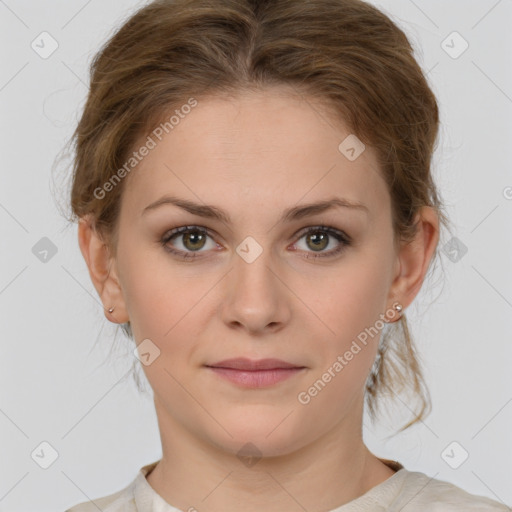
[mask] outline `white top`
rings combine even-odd
[[[393,475],[368,491],[363,495],[329,512],[441,512],[462,511],[511,512],[512,509],[503,504],[485,497],[473,495],[450,483],[440,480],[433,479],[422,473],[409,471],[398,462],[385,459],[379,459],[397,472]],[[127,487],[111,495],[71,507],[66,512],[119,512],[184,512],[167,503],[149,484],[145,477],[154,469],[159,460],[141,468],[136,477]]]

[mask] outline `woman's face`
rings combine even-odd
[[[375,357],[384,316],[395,299],[391,286],[399,268],[398,257],[394,250],[390,198],[377,166],[376,155],[369,146],[358,156],[360,149],[351,137],[339,148],[350,132],[332,121],[318,104],[292,95],[289,89],[277,88],[227,99],[202,100],[160,141],[153,135],[156,144],[129,175],[123,194],[115,265],[136,344],[144,342],[143,368],[153,389],[161,430],[182,430],[233,454],[249,441],[264,455],[284,454],[300,448],[341,427],[360,431],[364,385]],[[209,367],[231,358],[278,359],[302,369],[252,373],[215,370]],[[192,209],[168,203],[150,207],[165,197],[195,205]],[[303,207],[336,200],[329,209]],[[188,226],[190,231],[172,236],[172,230]],[[344,201],[360,207],[340,206]]]

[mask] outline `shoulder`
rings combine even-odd
[[[467,511],[512,512],[512,509],[502,503],[489,498],[472,494],[457,486],[444,480],[436,479],[420,472],[410,471],[405,470],[406,472],[403,482],[403,486],[396,504],[398,506],[397,510],[403,510],[403,512],[415,511],[444,512]]]
[[[77,504],[64,512],[98,512],[99,509],[103,512],[137,512],[136,498],[148,500],[148,492],[151,493],[151,489],[147,483],[145,476],[155,468],[159,461],[155,461],[140,468],[134,480],[124,488],[114,493],[104,497]]]
[[[103,512],[136,512],[135,504],[131,490],[132,484],[131,485],[117,492],[104,497],[81,503],[74,506],[64,512],[98,512],[99,509]]]

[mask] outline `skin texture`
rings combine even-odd
[[[341,122],[335,124],[318,104],[281,86],[257,92],[245,92],[231,98],[213,97],[202,101],[147,155],[127,179],[121,206],[117,257],[112,257],[86,217],[79,222],[79,243],[91,277],[106,310],[115,304],[114,314],[105,313],[110,322],[130,322],[137,344],[148,338],[160,349],[160,356],[143,368],[153,390],[163,449],[163,459],[146,479],[168,503],[185,511],[192,507],[213,512],[307,510],[311,512],[328,511],[354,499],[395,474],[362,443],[363,386],[374,361],[380,336],[376,336],[305,406],[297,400],[298,393],[305,391],[347,351],[358,334],[373,325],[397,301],[406,309],[419,291],[438,240],[438,219],[431,207],[420,210],[418,235],[413,243],[396,248],[393,237],[390,196],[378,168],[375,154],[369,146],[355,161],[350,161],[337,148],[350,133]],[[245,389],[222,379],[204,366],[232,357],[278,358],[307,368],[294,376],[269,388]],[[279,220],[284,209],[336,197],[365,204],[368,212],[341,207],[286,223]],[[142,214],[143,208],[167,194],[224,210],[231,218],[229,223],[194,215],[174,205],[165,205]],[[160,240],[173,228],[192,225],[209,229],[204,245],[179,234],[166,245],[199,256],[194,260],[184,260],[167,252]],[[346,233],[353,241],[336,256],[305,259],[309,255],[330,253],[341,244],[332,236],[319,248],[303,228],[328,226]],[[241,258],[235,249],[250,235],[263,251],[251,264]],[[249,468],[236,454],[248,442],[256,446],[262,457]]]

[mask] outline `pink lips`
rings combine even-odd
[[[289,378],[304,369],[305,367],[296,365],[277,359],[270,359],[252,360],[245,358],[237,358],[225,360],[206,366],[219,376],[243,387],[253,388],[257,388],[270,386]]]

